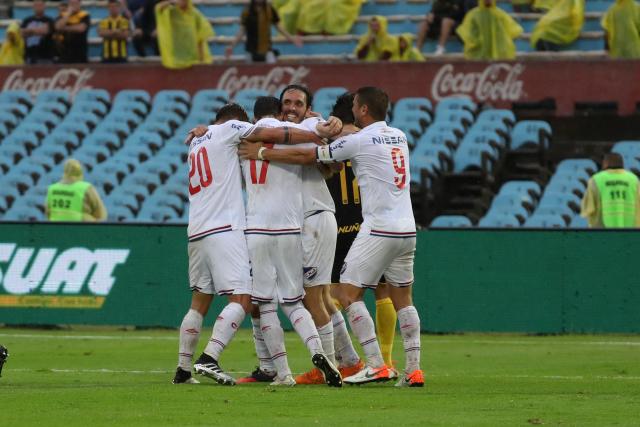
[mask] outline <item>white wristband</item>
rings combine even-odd
[[[263,156],[263,152],[268,148],[265,147],[261,147],[258,152],[257,156],[259,160],[264,160]]]

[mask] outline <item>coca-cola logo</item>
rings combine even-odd
[[[303,83],[303,79],[310,73],[310,69],[302,66],[296,67],[287,66],[285,67],[278,66],[271,69],[266,74],[252,75],[239,75],[239,71],[237,67],[231,67],[226,70],[218,80],[217,88],[226,90],[230,95],[232,99],[238,91],[245,89],[262,89],[271,94],[277,93],[282,88],[290,84],[298,84]]]
[[[27,90],[34,96],[44,90],[60,89],[68,91],[73,98],[79,90],[92,87],[86,83],[94,76],[94,71],[87,69],[83,69],[63,68],[58,70],[52,76],[44,77],[24,77],[24,69],[17,69],[10,74],[5,81],[2,90]]]
[[[434,100],[440,100],[445,97],[452,96],[468,96],[480,102],[491,101],[518,101],[524,94],[524,81],[518,78],[525,71],[525,66],[521,64],[496,63],[488,66],[482,71],[466,73],[462,72],[456,73],[453,64],[446,64],[439,69],[432,83],[431,93]]]

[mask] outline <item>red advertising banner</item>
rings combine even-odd
[[[226,65],[197,66],[187,70],[175,71],[165,69],[155,64],[52,66],[35,66],[20,68],[0,68],[1,89],[26,89],[34,94],[45,89],[66,89],[72,94],[83,88],[102,88],[114,93],[123,89],[143,89],[153,93],[163,89],[182,89],[192,93],[205,88],[226,89],[232,97],[237,91],[247,88],[259,88],[274,93],[285,85],[292,83],[305,83],[313,90],[329,86],[340,86],[352,90],[364,85],[374,85],[384,88],[393,100],[411,96],[424,96],[436,101],[448,96],[468,96],[478,102],[498,107],[510,107],[513,102],[533,102],[551,98],[555,99],[557,107],[556,113],[561,116],[572,115],[576,102],[617,102],[620,115],[633,114],[640,99],[640,61],[614,61],[606,59],[582,59],[550,60],[537,59],[517,62],[430,61],[425,63],[362,63],[328,64]]]

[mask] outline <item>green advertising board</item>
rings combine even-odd
[[[578,332],[640,332],[640,284],[634,263],[640,235],[637,231],[479,230],[436,230],[419,232],[415,266],[414,300],[421,317],[423,331],[440,332],[485,331],[547,333]],[[57,324],[118,325],[178,327],[189,304],[186,227],[182,225],[147,225],[23,223],[0,223],[0,324],[52,325]],[[211,309],[216,314],[225,302],[220,298]],[[374,308],[372,295],[366,295],[370,311]]]

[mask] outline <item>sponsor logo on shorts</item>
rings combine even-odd
[[[347,263],[345,262],[344,262],[340,271],[340,274],[342,274],[346,271],[347,267]]]
[[[304,267],[303,270],[304,275],[304,279],[308,281],[314,279],[317,275],[318,270],[317,267]]]
[[[118,279],[114,274],[117,266],[126,262],[130,251],[126,249],[90,249],[83,247],[77,247],[60,250],[50,247],[46,248],[20,247],[13,243],[0,243],[0,307],[89,308],[100,309]]]

